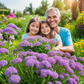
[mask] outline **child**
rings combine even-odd
[[[53,29],[53,27],[52,29],[47,21],[41,21],[41,27],[40,31],[41,31],[40,35],[43,36],[44,36],[49,39],[53,39],[52,38],[58,42],[58,45],[52,49],[58,51],[61,46],[62,48],[62,42],[60,37]]]
[[[28,36],[34,36],[40,34],[40,30],[39,32],[40,26],[40,20],[36,18],[32,18],[29,22],[26,29],[26,33],[22,35],[22,39],[23,39]]]

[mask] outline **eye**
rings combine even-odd
[[[44,29],[44,27],[41,27],[41,29]]]
[[[52,17],[49,16],[46,18],[50,19]]]
[[[37,25],[36,28],[39,28]]]
[[[34,27],[34,25],[32,25],[30,26]]]
[[[56,14],[54,17],[53,15],[53,18],[57,18]]]
[[[46,24],[46,28],[48,28],[48,26]]]

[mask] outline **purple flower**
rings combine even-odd
[[[58,78],[58,74],[57,73],[53,71],[52,73],[52,77],[51,75],[52,79],[57,79]]]
[[[4,40],[3,39],[3,36],[0,35],[0,39]]]
[[[73,74],[73,70],[68,66],[65,67],[65,68],[69,73]]]
[[[38,58],[40,59],[38,60],[47,60],[48,56],[47,54],[43,53],[42,54],[38,54],[37,57]]]
[[[65,54],[64,52],[65,57],[70,57],[70,53],[66,52]]]
[[[11,27],[8,27],[4,29],[3,32],[4,33],[12,34],[17,35],[17,32],[12,29]]]
[[[56,63],[56,60],[52,57],[48,57],[47,60],[49,63],[54,64]]]
[[[36,40],[35,36],[29,36],[27,37],[26,37],[22,40],[28,40],[32,41]]]
[[[77,84],[77,82],[75,81],[76,80],[72,78],[68,78],[67,82],[68,80],[68,84]]]
[[[35,42],[32,46],[32,47],[37,46],[39,46],[43,44],[40,42]]]
[[[81,65],[76,62],[72,62],[74,63],[70,63],[71,68],[76,70],[80,70],[78,71],[83,70],[83,68],[84,67],[80,66]]]
[[[60,51],[50,51],[49,50],[48,55],[55,56],[55,55],[59,56],[63,56],[64,54],[64,52]]]
[[[27,54],[36,56],[40,53],[36,52],[32,52],[34,51],[30,52]]]
[[[43,45],[45,46],[45,50],[50,50],[50,45]]]
[[[71,56],[70,59],[73,60],[77,61],[77,60],[76,56]]]
[[[8,78],[10,74],[17,73],[17,69],[11,66],[9,67],[5,70],[5,74]]]
[[[77,76],[76,75],[72,75],[72,76],[78,83],[79,80]]]
[[[83,76],[84,76],[84,70],[82,71],[80,71],[79,74]]]
[[[63,58],[59,56],[53,56],[54,59],[59,62],[61,60],[63,60]]]
[[[18,27],[14,24],[12,23],[11,23],[7,25],[7,27],[11,27],[15,29]]]
[[[35,60],[34,59],[30,59],[26,61],[26,66],[30,66],[33,67],[35,63]]]
[[[49,42],[50,43],[57,45],[57,41],[53,39],[50,39]]]
[[[3,31],[4,30],[0,29],[0,33],[3,33]]]
[[[11,38],[10,36],[9,39],[13,40],[12,36]]]
[[[27,55],[29,52],[28,51],[24,52],[25,51],[20,51],[18,55],[18,57],[24,58],[23,57],[23,56],[27,56]]]
[[[42,69],[40,70],[41,72],[41,77],[43,78],[47,76],[48,75],[52,76],[52,71],[48,69]]]
[[[55,83],[49,82],[46,84],[53,84]]]
[[[61,77],[59,78],[64,79],[64,76],[62,74],[58,76]]]
[[[11,61],[11,64],[15,63],[13,64],[15,64],[19,62],[20,64],[22,61],[23,60],[19,57],[16,58]]]
[[[31,45],[33,44],[25,40],[24,40],[22,41],[18,44],[18,45],[22,47],[26,46],[25,47],[31,46],[29,47],[33,46]]]
[[[59,81],[55,81],[56,84],[63,84]]]
[[[7,54],[9,52],[8,49],[4,48],[0,48],[0,53],[2,53],[2,54],[6,52]]]
[[[84,62],[84,58],[82,57],[78,57],[78,60],[80,60]]]
[[[21,30],[18,26],[17,29],[16,27],[17,31],[21,31]]]
[[[30,59],[35,59],[36,60],[37,59],[36,56],[28,56],[23,59],[26,61]]]
[[[49,50],[48,55],[53,56],[57,55],[56,54],[56,51],[50,51]]]
[[[1,41],[0,40],[0,45],[2,46],[6,45]]]
[[[47,42],[48,44],[49,39],[48,39],[45,37],[41,37],[39,41],[42,43]]]
[[[47,60],[43,60],[42,63],[41,61],[38,67],[38,68],[42,68],[44,64],[46,67],[47,68],[51,68],[52,66]]]
[[[4,67],[2,66],[7,65],[7,61],[5,60],[1,60],[0,62],[0,66]]]
[[[17,84],[17,82],[18,84],[21,79],[18,75],[13,75],[15,74],[11,75],[8,79],[9,82]]]
[[[61,74],[67,77],[69,77],[69,74],[67,73],[63,73]]]

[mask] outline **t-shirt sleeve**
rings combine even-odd
[[[66,46],[73,45],[73,44],[70,31],[68,30],[66,31],[65,42]]]
[[[58,42],[59,41],[61,41],[61,37],[57,34],[55,38],[53,38],[54,40]]]
[[[26,37],[28,36],[26,32],[25,34],[22,35],[22,40]]]

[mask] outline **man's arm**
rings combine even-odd
[[[61,51],[66,52],[70,52],[68,53],[73,54],[75,51],[73,46],[71,45],[67,46],[64,46],[58,49]]]

